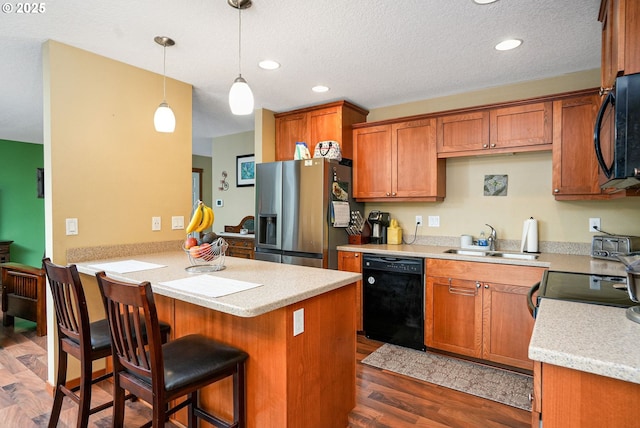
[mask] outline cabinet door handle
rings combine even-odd
[[[488,148],[488,145],[487,144],[483,144],[482,148],[483,147],[484,148]]]
[[[390,196],[390,193],[388,192],[384,195],[386,196]]]
[[[495,148],[496,146],[495,142],[494,144],[491,144],[491,148]]]
[[[450,294],[453,294],[465,296],[476,296],[477,294],[477,290],[479,287],[479,283],[476,283],[476,287],[475,289],[465,288],[456,287],[452,286],[452,280],[450,277],[448,280],[449,283],[448,290]]]
[[[557,188],[555,188],[554,191],[554,193],[559,193],[559,189]]]
[[[396,197],[394,196],[396,196],[396,192],[392,192],[392,196]]]
[[[489,285],[487,284],[485,284],[484,287],[485,289],[489,289]]]

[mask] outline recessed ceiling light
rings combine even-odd
[[[495,48],[496,50],[503,51],[514,49],[522,44],[522,40],[516,39],[509,39],[501,42],[496,45]]]
[[[319,93],[321,93],[329,91],[330,88],[326,86],[322,85],[317,85],[312,88],[312,91]]]
[[[277,62],[272,60],[264,60],[259,62],[259,67],[266,70],[274,70],[279,68],[280,66],[281,65]]]
[[[472,0],[476,3],[481,5],[488,4],[498,1],[496,0]]]

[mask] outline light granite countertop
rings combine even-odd
[[[536,260],[511,259],[483,256],[473,256],[445,253],[444,251],[454,247],[429,245],[390,245],[366,244],[364,245],[346,245],[337,247],[338,250],[395,256],[409,256],[425,258],[457,260],[485,263],[504,264],[541,267],[556,271],[562,271],[609,275],[627,276],[623,265],[619,262],[593,258],[583,255],[571,255],[555,253],[541,253]]]
[[[206,297],[194,293],[182,292],[159,283],[203,274],[184,271],[189,265],[188,258],[183,251],[175,251],[80,262],[76,264],[79,272],[94,276],[99,270],[92,265],[125,260],[133,260],[164,265],[165,267],[123,274],[107,271],[108,275],[116,279],[138,283],[144,281],[150,281],[154,293],[181,300],[222,312],[242,317],[254,317],[342,287],[361,279],[361,274],[348,272],[251,260],[233,257],[226,257],[224,263],[225,269],[215,272],[205,273],[212,276],[259,284],[262,286],[216,298]]]
[[[533,360],[640,384],[640,325],[627,319],[625,313],[626,309],[599,305],[589,305],[581,303],[549,299],[542,299],[538,312],[529,348],[529,358]]]

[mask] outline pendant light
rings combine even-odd
[[[228,4],[233,7],[238,9],[239,23],[239,75],[235,80],[229,92],[229,103],[231,110],[234,115],[248,115],[253,113],[254,105],[254,100],[252,92],[246,81],[241,74],[241,13],[242,9],[249,8],[252,4],[251,0],[227,0]]]
[[[175,125],[176,121],[175,116],[172,110],[166,102],[166,47],[175,45],[175,41],[170,38],[165,36],[156,36],[154,39],[155,42],[163,46],[163,100],[157,109],[154,115],[154,120],[155,130],[158,132],[169,133],[173,133],[175,129]]]

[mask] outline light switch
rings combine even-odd
[[[296,336],[304,332],[304,308],[302,308],[295,311],[294,310],[293,317],[293,335]]]
[[[184,216],[172,216],[172,230],[177,230],[184,229]]]
[[[66,221],[66,235],[78,235],[78,219],[76,218],[67,218]]]
[[[152,217],[152,231],[160,231],[161,229],[161,217],[159,217],[155,216],[157,217]]]

